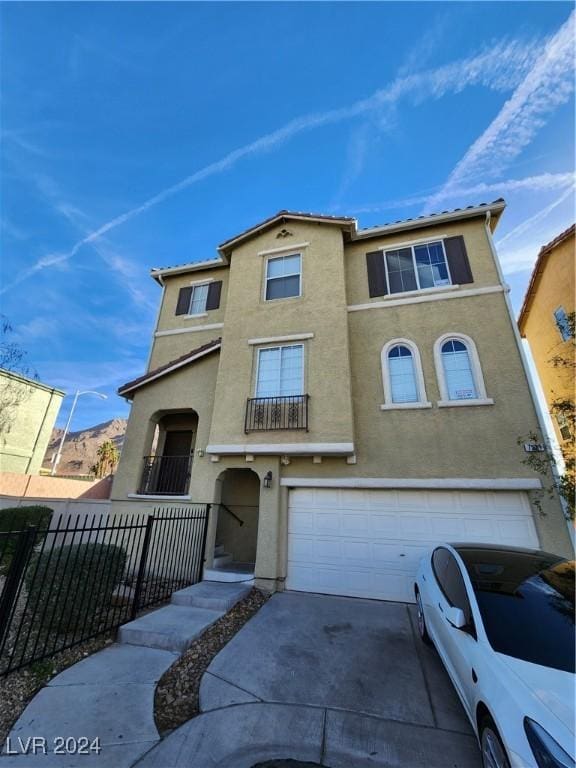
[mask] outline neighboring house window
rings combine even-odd
[[[263,348],[259,350],[256,389],[256,397],[275,397],[303,395],[304,350],[303,345],[289,345],[278,347]]]
[[[265,296],[266,300],[271,300],[292,297],[296,297],[301,295],[301,256],[298,254],[268,259],[266,267],[266,285]]]
[[[390,293],[396,293],[434,287],[450,285],[451,281],[442,241],[430,242],[432,243],[418,245],[385,252],[385,261]]]
[[[194,315],[205,313],[209,287],[208,283],[203,285],[193,286],[188,315]]]
[[[426,401],[425,386],[418,349],[413,342],[403,339],[396,339],[387,343],[384,347],[381,354],[383,383],[384,387],[385,404],[381,406],[382,410],[397,408],[428,407],[432,405]]]
[[[437,376],[441,395],[440,406],[464,404],[481,405],[493,404],[493,400],[487,397],[480,363],[475,344],[471,338],[462,334],[445,334],[437,340],[434,346],[434,354]]]
[[[560,307],[554,311],[554,316],[557,327],[560,333],[562,340],[565,341],[569,340],[572,336],[571,330],[567,314],[563,307]]]

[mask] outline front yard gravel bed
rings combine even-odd
[[[192,645],[164,674],[158,683],[155,694],[154,715],[159,734],[164,735],[199,714],[199,690],[201,678],[213,659],[241,628],[264,604],[269,596],[254,587],[249,594],[203,633]]]

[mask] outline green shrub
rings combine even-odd
[[[28,505],[30,506],[13,507],[0,510],[0,533],[11,531],[23,531],[28,526],[36,526],[38,530],[35,539],[36,545],[41,544],[46,535],[53,512],[50,507],[39,505]],[[12,560],[18,539],[18,535],[6,536],[0,535],[0,572],[6,571]]]
[[[26,581],[32,606],[38,606],[35,618],[39,632],[50,628],[59,634],[66,634],[77,629],[85,634],[85,630],[97,631],[101,610],[110,605],[113,591],[122,579],[126,561],[126,554],[122,548],[112,544],[92,542],[65,546],[33,556],[26,573]]]

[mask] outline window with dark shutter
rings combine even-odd
[[[193,288],[190,286],[181,288],[179,292],[176,310],[175,314],[178,315],[188,314],[190,306],[192,296]]]
[[[384,261],[384,257],[382,251],[370,252],[366,254],[369,294],[370,298],[387,295],[388,291],[387,288],[386,275]]]
[[[209,284],[206,306],[206,311],[218,309],[220,305],[221,292],[222,286],[222,281],[215,281]]]
[[[450,272],[452,284],[459,285],[473,282],[473,278],[463,236],[448,237],[443,241]]]

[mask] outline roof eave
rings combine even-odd
[[[188,264],[178,265],[173,267],[161,268],[153,268],[150,272],[151,277],[161,285],[163,277],[170,277],[197,271],[201,271],[225,267],[229,265],[228,258],[223,257],[200,262],[192,262]]]
[[[349,217],[329,219],[324,217],[308,215],[301,215],[285,212],[264,221],[259,224],[235,237],[221,243],[218,247],[218,251],[223,258],[235,248],[242,243],[254,237],[264,230],[284,221],[289,220],[324,224],[329,225],[336,226],[345,231],[352,233],[356,230],[357,224],[356,220]]]
[[[384,225],[379,227],[375,227],[365,231],[360,231],[352,235],[352,240],[363,240],[403,231],[411,230],[464,219],[474,218],[490,213],[492,230],[497,225],[499,218],[507,204],[502,200],[490,204],[457,210]]]

